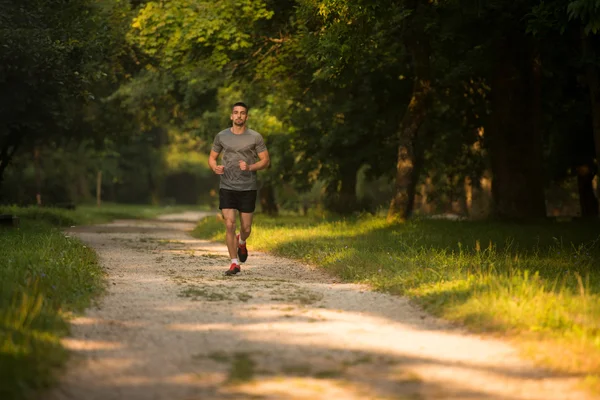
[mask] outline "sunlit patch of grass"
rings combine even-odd
[[[129,205],[104,203],[100,206],[92,205],[77,205],[75,210],[62,209],[60,208],[31,206],[32,207],[0,206],[0,214],[9,214],[16,215],[22,219],[40,221],[44,221],[56,226],[86,225],[111,221],[117,219],[148,219],[155,218],[161,215],[186,211],[191,210],[208,210],[207,206],[163,206],[141,205]]]
[[[512,223],[420,220],[391,224],[381,218],[369,217],[335,220],[295,217],[270,218],[257,214],[249,244],[252,249],[267,251],[323,267],[348,281],[369,283],[376,289],[409,296],[433,314],[465,324],[474,330],[526,336],[529,343],[552,346],[554,350],[543,352],[547,357],[534,357],[547,365],[562,370],[588,374],[592,382],[600,376],[600,230],[597,223],[560,223],[552,222],[522,225]],[[221,241],[225,239],[223,223],[215,218],[207,218],[198,225],[194,236]]]

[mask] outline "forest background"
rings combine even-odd
[[[260,211],[271,215],[283,210],[334,214],[380,213],[397,220],[417,214],[452,213],[471,218],[536,219],[549,215],[598,217],[598,154],[600,150],[599,45],[600,10],[595,1],[412,1],[346,2],[337,0],[227,1],[24,0],[19,2],[3,1],[0,19],[0,202],[7,204],[76,204],[94,202],[215,205],[218,181],[206,164],[214,134],[227,127],[232,103],[242,100],[251,105],[249,126],[265,136],[273,161],[271,169],[260,174]]]

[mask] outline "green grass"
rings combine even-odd
[[[0,206],[0,214],[12,214],[30,220],[38,220],[45,221],[57,226],[86,225],[97,223],[108,222],[117,219],[151,219],[163,214],[180,212],[190,210],[206,210],[206,206],[168,206],[164,207],[147,205],[129,205],[105,203],[99,207],[95,205],[78,205],[75,210],[70,210],[48,207],[38,207],[34,206],[21,208],[17,207]]]
[[[164,208],[152,207],[108,205],[101,207],[80,207],[74,211],[32,207],[28,208],[0,207],[0,214],[14,214],[20,217],[19,229],[0,227],[0,398],[9,400],[30,398],[40,389],[48,387],[55,381],[57,373],[66,361],[67,354],[59,339],[67,334],[69,314],[82,311],[104,288],[104,274],[98,264],[95,253],[80,242],[63,234],[59,227],[105,222],[115,218],[134,218],[151,217],[174,210]]]
[[[531,356],[556,369],[590,376],[588,381],[597,381],[600,376],[600,224],[577,222],[562,223],[552,222],[522,225],[496,222],[462,222],[422,220],[391,224],[381,218],[371,217],[343,220],[329,220],[294,217],[270,218],[257,214],[250,243],[251,248],[308,262],[333,272],[348,281],[369,283],[376,289],[409,296],[433,314],[465,324],[475,331],[506,334],[512,338],[521,337],[520,344],[527,347]],[[194,236],[224,241],[224,228],[222,222],[214,218],[207,218],[195,229]]]

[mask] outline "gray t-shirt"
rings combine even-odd
[[[242,134],[234,134],[229,127],[217,134],[213,143],[212,150],[218,153],[223,153],[222,163],[224,167],[224,173],[220,178],[220,188],[224,189],[240,191],[257,190],[256,171],[241,171],[239,165],[239,161],[244,160],[248,165],[253,164],[257,161],[259,153],[267,150],[262,136],[254,130],[248,129]]]

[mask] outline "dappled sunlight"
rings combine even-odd
[[[109,292],[99,309],[90,310],[85,317],[73,319],[74,338],[68,348],[79,353],[84,362],[71,371],[68,380],[72,393],[85,393],[86,400],[103,400],[107,398],[206,399],[365,399],[414,398],[544,400],[551,398],[539,383],[549,379],[564,393],[571,377],[555,378],[520,361],[515,350],[501,342],[472,335],[437,320],[410,305],[407,299],[368,290],[368,285],[340,283],[340,279],[255,250],[236,278],[223,277],[223,270],[229,262],[225,245],[194,240],[182,233],[177,234],[159,229],[134,235],[90,233],[86,238],[96,246],[109,268]],[[329,252],[331,259],[361,256],[350,246]]]
[[[206,255],[210,256],[219,254],[219,252],[210,250],[211,246],[207,244],[195,246],[189,244],[179,243],[158,243],[158,247],[154,250],[162,253],[175,254],[182,254],[187,255],[194,254],[200,256]],[[219,246],[214,246],[215,249]],[[172,247],[178,246],[176,248],[172,248]],[[168,246],[172,246],[171,248]]]
[[[123,343],[95,340],[86,340],[70,338],[65,338],[61,340],[64,346],[68,349],[74,351],[85,351],[108,350],[118,350],[124,347]]]
[[[109,383],[118,386],[140,386],[145,385],[154,384],[158,383],[155,377],[149,376],[137,375],[133,375],[130,374],[126,376],[116,377]]]
[[[70,322],[71,324],[76,325],[88,325],[95,324],[99,323],[100,320],[96,318],[92,318],[83,316],[81,317],[73,318]]]
[[[161,243],[170,244],[193,245],[198,244],[198,239],[187,239],[179,238],[181,239],[173,240],[162,240]]]
[[[279,375],[271,377],[269,376],[262,377],[258,380],[248,383],[234,386],[233,388],[226,388],[221,390],[226,393],[231,392],[243,397],[262,396],[274,399],[305,400],[315,399],[315,397],[331,399],[381,399],[366,385],[359,385],[345,380],[327,379],[311,377],[302,377]]]
[[[196,224],[197,223],[204,218],[209,216],[217,214],[213,212],[193,211],[187,211],[175,214],[166,214],[158,216],[156,219],[160,221],[175,222],[188,222]]]
[[[216,384],[221,384],[227,378],[227,374],[225,372],[221,372],[201,371],[203,372],[194,373],[180,374],[173,376],[166,377],[164,380],[165,383],[174,384],[197,386],[201,387],[205,387]]]
[[[119,387],[129,391],[143,390],[147,387],[167,389],[174,386],[213,393],[216,397],[227,395],[246,397],[259,396],[276,399],[345,398],[388,398],[398,389],[405,393],[432,393],[433,398],[449,391],[448,399],[467,397],[501,399],[504,383],[528,385],[549,375],[541,373],[532,374],[522,367],[498,361],[514,357],[512,349],[494,347],[494,354],[485,340],[478,341],[457,333],[443,332],[410,322],[404,323],[368,313],[299,305],[292,303],[252,303],[233,309],[231,322],[208,323],[204,318],[197,323],[178,322],[161,325],[148,325],[143,322],[119,321],[118,326],[135,329],[146,326],[147,333],[164,343],[175,335],[179,337],[177,345],[169,344],[169,352],[191,360],[178,374],[172,373],[173,364],[164,365],[166,374],[141,374],[133,372],[146,370],[146,366],[160,361],[164,356],[159,348],[119,359],[112,352],[116,350],[127,350],[120,343],[94,340],[71,340],[67,348],[78,351],[96,351],[95,361],[89,367],[104,377],[106,368],[113,372],[95,384],[99,387]],[[247,382],[227,384],[235,354],[248,354],[252,362],[253,373]],[[172,316],[176,321],[184,321],[201,311],[195,303],[156,307],[164,311],[176,311]],[[79,327],[107,325],[107,321],[101,318],[86,317],[79,319]],[[515,396],[510,399],[545,399],[541,396],[530,395]],[[206,343],[205,353],[197,353],[199,343]],[[237,343],[233,348],[219,345],[223,341]],[[490,379],[502,382],[495,385],[486,384]],[[265,346],[270,350],[266,354],[261,351]]]
[[[271,316],[269,320],[263,322],[221,326],[229,332],[238,332],[244,339],[252,341],[267,341],[277,344],[296,346],[313,346],[345,351],[371,352],[377,354],[404,357],[408,356],[433,357],[442,361],[450,361],[454,362],[467,361],[482,366],[496,365],[493,361],[496,357],[514,357],[514,351],[507,345],[490,349],[486,340],[481,340],[458,333],[441,332],[424,327],[420,328],[410,324],[404,324],[377,317],[345,311],[315,310],[311,313],[306,313],[310,319],[297,321],[295,316],[288,316],[280,311],[268,312],[259,312],[256,317]],[[245,318],[252,317],[254,311],[244,311]],[[216,325],[210,329],[219,329]]]
[[[110,320],[98,318],[82,317],[78,317],[71,320],[70,322],[72,325],[76,325],[80,326],[85,325],[103,325],[101,324],[110,325],[116,325],[126,327],[141,327],[146,324],[143,322],[139,322],[114,320]]]
[[[187,248],[183,248],[185,249],[157,249],[157,253],[163,254],[167,254],[179,256],[188,256],[188,257],[192,256],[196,256],[195,251]]]
[[[222,383],[226,377],[226,373],[216,373],[204,372],[202,373],[186,373],[164,376],[138,375],[119,376],[114,378],[110,383],[119,386],[129,386],[131,387],[149,385],[182,385],[200,388]]]
[[[100,373],[104,370],[108,369],[114,374],[125,374],[142,364],[139,359],[130,357],[116,357],[104,356],[97,359],[96,362],[90,364],[88,367],[92,371],[96,373]]]
[[[160,306],[155,308],[156,311],[169,312],[169,313],[174,312],[185,312],[195,307],[191,304],[178,304],[176,305],[172,305]]]
[[[233,324],[221,323],[208,324],[202,323],[196,324],[172,324],[167,326],[166,329],[174,331],[195,332],[200,332],[223,331],[232,332],[238,330],[244,330],[239,327]]]
[[[137,283],[154,284],[158,284],[162,283],[163,279],[152,277],[148,277],[150,278],[142,278],[138,279]],[[128,267],[134,269],[147,268],[152,268],[148,265],[132,265]]]
[[[396,357],[401,360],[411,356],[416,359],[429,358],[441,364],[441,368],[463,368],[467,370],[487,368],[496,369],[499,358],[511,359],[516,357],[515,351],[509,346],[496,344],[490,348],[488,340],[467,336],[460,332],[444,332],[434,329],[396,322],[384,318],[346,311],[314,308],[303,308],[293,313],[294,304],[282,304],[276,308],[269,304],[253,304],[251,308],[244,307],[236,311],[235,323],[217,323],[173,324],[166,326],[167,330],[186,332],[200,332],[218,335],[235,336],[252,347],[251,343],[269,342],[274,347],[281,346],[292,349],[313,348],[326,349],[330,351],[367,353],[379,356]],[[518,369],[512,371],[508,369],[498,368],[497,373],[504,375],[516,375],[524,372]],[[430,367],[431,362],[427,361],[422,364]],[[412,365],[416,367],[421,364],[417,362]]]
[[[241,398],[250,398],[255,397],[271,399],[304,400],[319,398],[324,399],[417,399],[421,398],[462,400],[467,398],[484,399],[513,399],[544,400],[545,396],[532,392],[524,393],[508,397],[504,394],[503,383],[488,385],[473,381],[471,385],[460,385],[454,380],[436,379],[434,384],[430,378],[423,378],[417,374],[404,371],[397,372],[393,371],[387,372],[383,370],[380,376],[370,376],[356,377],[351,380],[340,377],[319,377],[286,375],[262,376],[253,381],[220,390],[225,393],[234,393]],[[386,387],[387,391],[373,391],[373,385],[380,387]]]

